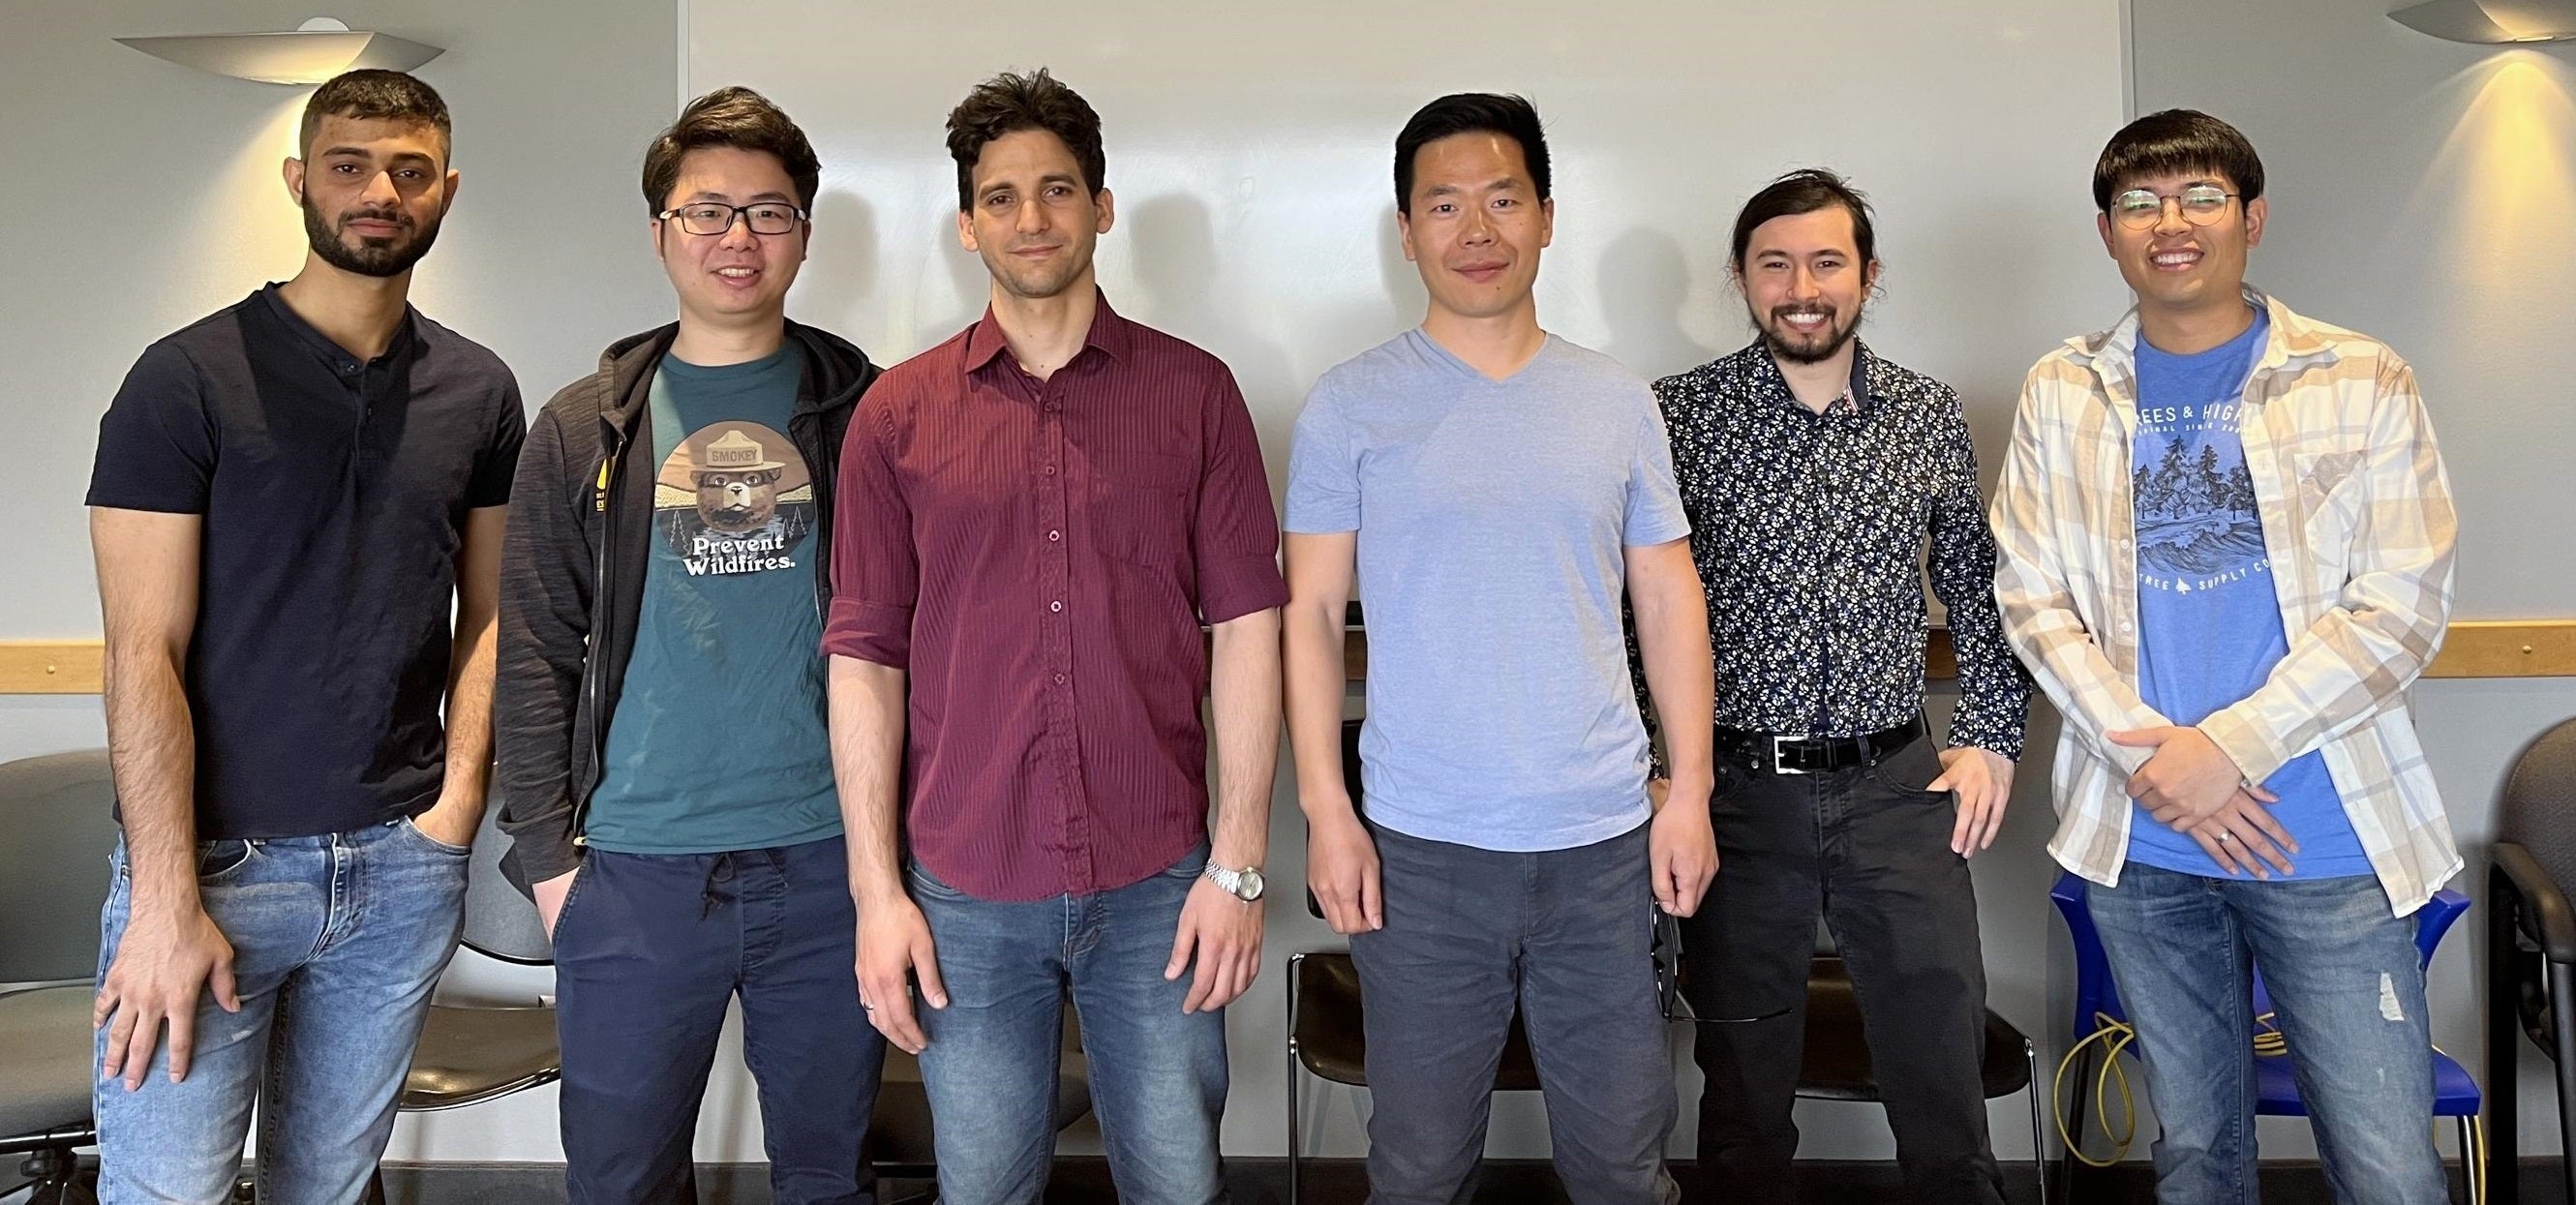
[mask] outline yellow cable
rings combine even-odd
[[[2105,1169],[2122,1160],[2134,1136],[2135,1110],[2124,1070],[2119,1073],[2120,1098],[2127,1116],[2127,1129],[2114,1139],[2114,1150],[2107,1160],[2097,1160],[2078,1149],[2058,1102],[2066,1070],[2090,1042],[2105,1040],[2106,1057],[2104,1073],[2096,1088],[2098,1115],[2106,1137],[2114,1133],[2108,1111],[2108,1088],[2119,1054],[2137,1038],[2133,1027],[2097,1012],[2097,1029],[2072,1047],[2060,1064],[2052,1094],[2052,1106],[2062,1141],[2071,1155],[2088,1166]],[[2471,1205],[2486,1205],[2486,1138],[2481,1118],[2468,1118],[2471,1148],[2462,1151],[2464,1181],[2469,1190]],[[2281,1057],[2288,1054],[2287,1036],[2279,1029],[2275,1012],[2266,1012],[2254,1018],[2257,1028],[2251,1039],[2256,1057]],[[2448,1056],[2437,1044],[2432,1051]]]
[[[2052,1085],[2051,1112],[2067,1152],[2083,1164],[2098,1168],[2109,1168],[2122,1159],[2135,1135],[2136,1113],[2126,1075],[2118,1057],[2137,1037],[2134,1027],[2097,1012],[2097,1029],[2075,1044],[2061,1060]],[[2064,1079],[2068,1070],[2088,1046],[2098,1040],[2104,1043],[2105,1055],[2095,1090],[2097,1114],[2103,1133],[2114,1142],[2114,1150],[2106,1159],[2097,1159],[2082,1152],[2070,1127],[2062,1104]],[[2118,1080],[2119,1097],[2127,1117],[2120,1128],[2112,1124],[2109,1111],[2110,1087],[2114,1075]]]

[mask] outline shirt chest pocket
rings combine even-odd
[[[1183,456],[1125,450],[1092,454],[1088,514],[1093,546],[1109,556],[1146,565],[1167,566],[1180,562],[1186,550],[1189,514],[1197,476],[1193,462]]]
[[[2362,469],[2366,454],[2358,449],[2294,453],[2291,462],[2305,518],[2305,533],[2310,550],[2330,563],[2338,563],[2350,547],[2365,517],[2368,490]]]

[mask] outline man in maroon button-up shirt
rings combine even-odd
[[[1050,1155],[1062,1002],[1068,989],[1081,1011],[1094,1099],[1123,1201],[1193,1203],[1217,1199],[1217,1123],[1227,1087],[1222,1006],[1248,987],[1259,965],[1261,878],[1279,718],[1277,523],[1250,417],[1229,371],[1208,353],[1114,314],[1094,285],[1093,246],[1114,220],[1096,114],[1044,71],[982,84],[949,118],[949,145],[960,171],[959,238],[991,271],[992,306],[978,324],[886,374],[864,398],[844,448],[826,650],[832,654],[831,721],[857,908],[860,997],[879,1031],[919,1057],[936,1125],[941,1198],[967,1205],[1038,1200]],[[1200,694],[1211,685],[1221,791],[1211,845]]]

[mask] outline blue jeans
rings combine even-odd
[[[2432,1138],[2433,1080],[2424,982],[2411,917],[2392,917],[2380,883],[2372,876],[2270,882],[2197,876],[2130,862],[2117,889],[2091,884],[2087,900],[2122,999],[2137,1031],[2162,1133],[2154,1148],[2159,1201],[2168,1205],[2223,1205],[2258,1201],[2251,997],[2253,968],[2259,963],[2287,1043],[2297,1085],[2313,1119],[2321,1160],[2338,1203],[2438,1205],[2449,1201],[2447,1180]]]
[[[981,901],[942,883],[914,863],[908,874],[910,893],[928,920],[949,1005],[918,1010],[929,1042],[919,1060],[935,1124],[940,1199],[953,1205],[1020,1205],[1040,1201],[1052,1160],[1063,1002],[1068,991],[1077,1009],[1090,1086],[1118,1199],[1131,1205],[1204,1205],[1221,1199],[1217,1127],[1229,1085],[1222,1011],[1181,1012],[1193,975],[1163,979],[1183,903],[1209,856],[1204,844],[1172,866],[1137,883],[1108,891],[1022,903]]]
[[[792,846],[711,854],[645,855],[594,849],[584,858],[559,915],[554,937],[562,1063],[560,1126],[567,1159],[567,1200],[574,1205],[680,1205],[696,1201],[691,1143],[730,1001],[741,1001],[743,1055],[757,1085],[773,1200],[778,1205],[869,1205],[876,1200],[873,1174],[862,1158],[886,1045],[857,1004],[854,918],[843,839],[837,836]]]
[[[233,947],[240,1013],[226,1013],[207,995],[198,1006],[193,1066],[184,1082],[168,1083],[166,1038],[137,1090],[101,1076],[92,1087],[101,1151],[101,1201],[107,1205],[154,1201],[214,1205],[230,1200],[256,1101],[259,1123],[258,1193],[263,1205],[348,1205],[361,1199],[393,1126],[395,1109],[435,984],[453,952],[461,923],[468,850],[434,841],[404,820],[331,836],[201,842],[199,887],[206,912]],[[101,975],[111,965],[129,920],[131,879],[122,844],[111,859],[113,883],[102,917]],[[100,1030],[93,1059],[103,1056],[107,1029]]]

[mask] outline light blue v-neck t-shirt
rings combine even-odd
[[[1612,359],[1551,336],[1527,366],[1500,382],[1483,376],[1416,328],[1328,371],[1313,388],[1295,428],[1284,526],[1292,533],[1357,533],[1358,587],[1371,651],[1362,742],[1364,812],[1372,822],[1414,837],[1510,852],[1576,848],[1618,836],[1647,821],[1648,743],[1632,690],[1622,619],[1625,548],[1659,545],[1688,535],[1659,408],[1647,384]]]

